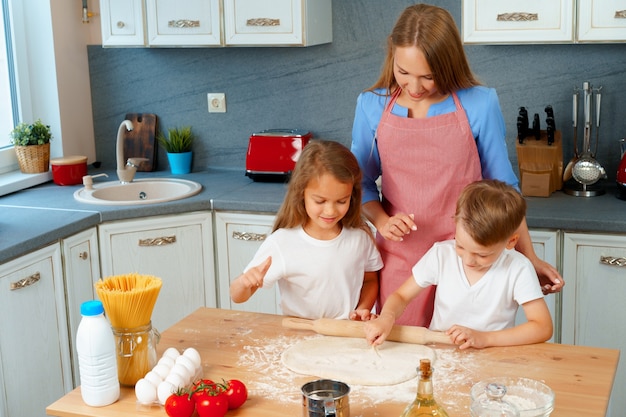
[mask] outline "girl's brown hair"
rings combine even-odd
[[[457,202],[455,217],[456,223],[460,222],[465,230],[475,242],[483,246],[490,246],[508,240],[517,230],[525,217],[526,207],[526,202],[519,192],[511,186],[498,180],[482,180],[470,184],[463,190]]]
[[[465,54],[458,29],[450,13],[446,10],[435,6],[424,4],[416,4],[405,9],[398,19],[387,40],[387,52],[380,76],[374,85],[366,91],[372,91],[378,88],[385,88],[388,96],[399,87],[393,74],[395,49],[399,47],[417,47],[422,51],[432,72],[432,76],[439,93],[448,94],[458,90],[481,84],[471,70]]]
[[[299,226],[304,226],[308,219],[304,202],[304,191],[311,180],[325,174],[329,174],[342,183],[353,185],[348,212],[340,221],[342,227],[355,228],[361,228],[372,234],[361,214],[361,172],[356,158],[348,148],[338,142],[321,140],[312,140],[304,148],[296,164],[288,184],[287,192],[274,224],[273,231],[282,228],[291,228]]]

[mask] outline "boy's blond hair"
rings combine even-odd
[[[470,184],[463,190],[457,202],[455,217],[455,221],[461,224],[465,230],[475,242],[483,246],[488,246],[508,240],[517,230],[525,217],[526,203],[524,199],[516,189],[506,183],[496,180],[482,180]]]

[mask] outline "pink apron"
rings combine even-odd
[[[397,92],[392,97],[381,118],[377,131],[377,142],[382,168],[382,205],[387,214],[391,216],[399,212],[414,214],[417,231],[413,231],[400,242],[386,240],[377,234],[377,240],[384,262],[380,277],[380,290],[377,306],[378,311],[387,297],[409,277],[413,266],[435,242],[454,238],[455,227],[454,218],[456,203],[461,191],[467,184],[481,179],[481,166],[476,146],[466,114],[456,94],[452,94],[457,111],[451,113],[420,119],[396,116],[390,112],[398,96]],[[411,303],[396,323],[428,327],[433,313],[435,287],[423,290]]]

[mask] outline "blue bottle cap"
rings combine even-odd
[[[86,301],[81,304],[81,315],[86,316],[95,316],[104,313],[103,303],[99,300],[89,300],[91,301]]]

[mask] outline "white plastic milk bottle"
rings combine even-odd
[[[89,406],[99,407],[111,404],[118,400],[120,395],[120,386],[117,371],[117,361],[115,343],[110,323],[104,316],[104,310],[101,300],[92,300],[81,303],[81,312],[82,318],[78,327],[76,346],[78,357],[82,399]]]

